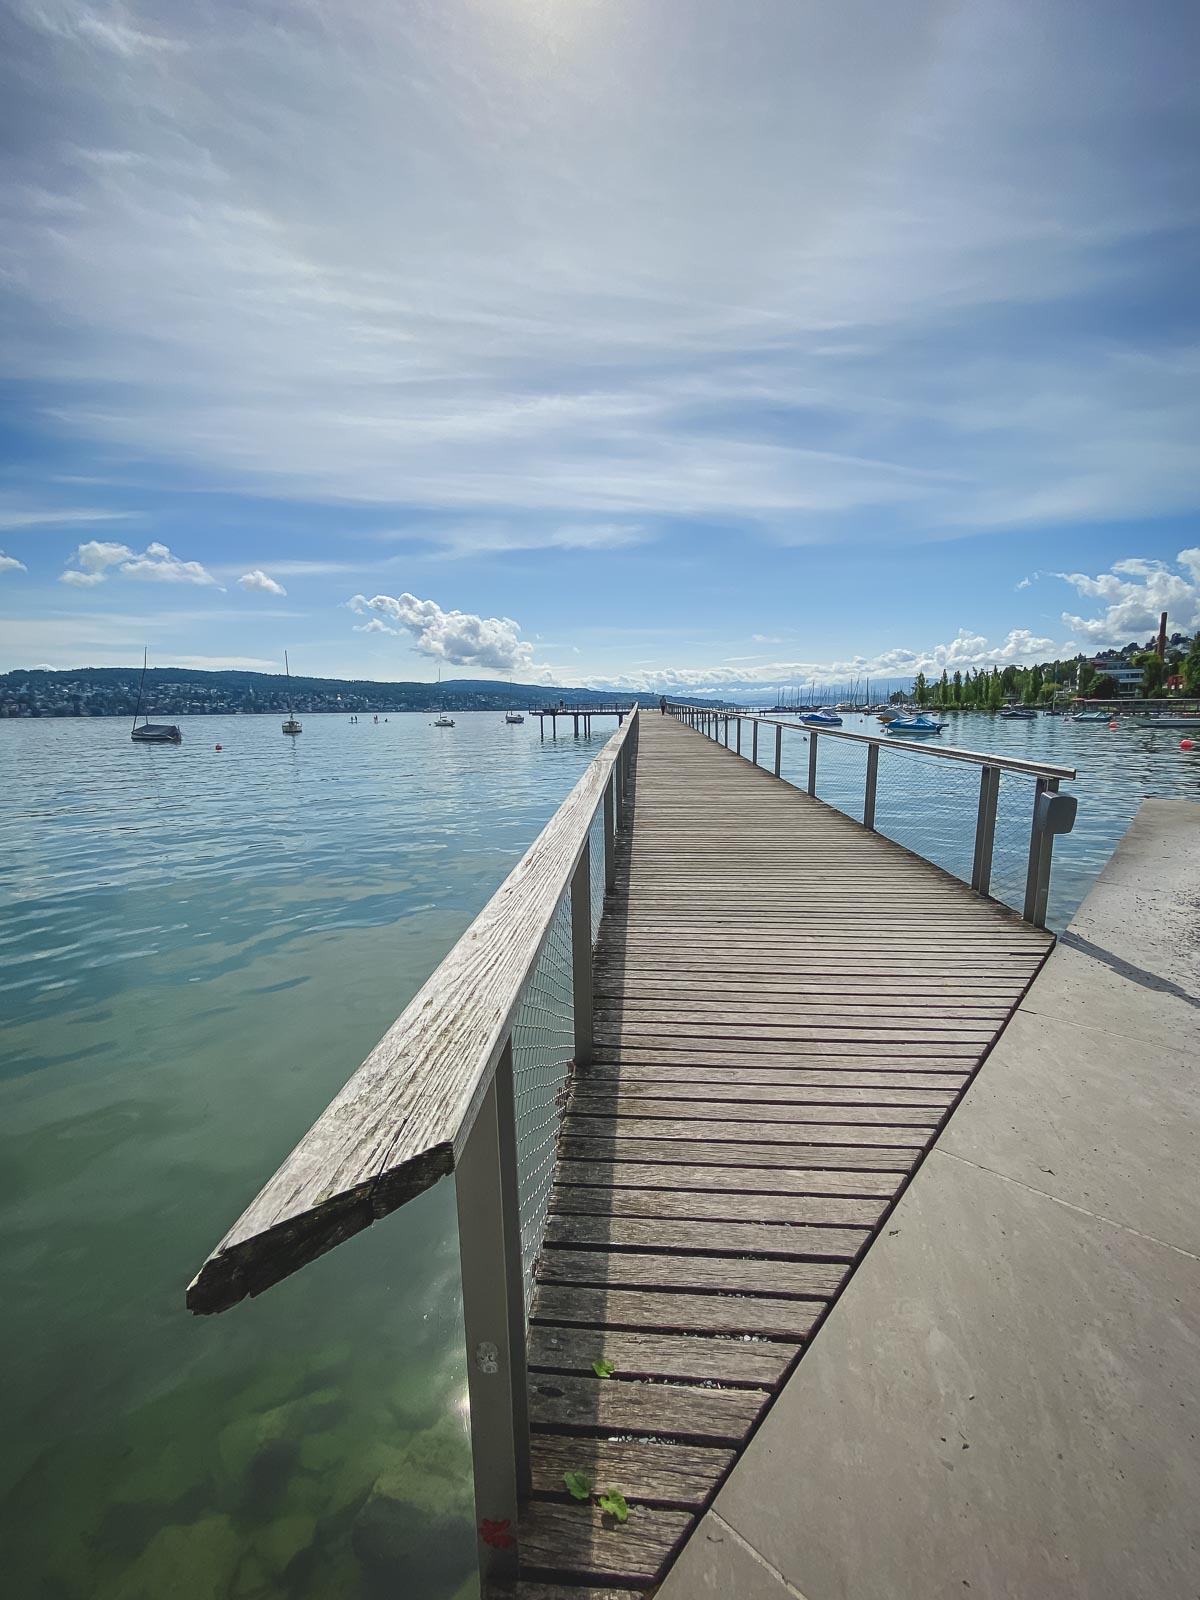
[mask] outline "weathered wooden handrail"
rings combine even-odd
[[[627,765],[637,726],[637,704],[505,882],[338,1095],[215,1249],[187,1290],[187,1304],[194,1313],[219,1312],[269,1287],[410,1200],[456,1168],[506,1048],[523,989],[547,941],[551,924],[582,859],[599,806],[604,805],[606,855],[611,849],[613,768]]]

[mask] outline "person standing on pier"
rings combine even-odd
[[[667,708],[667,700],[665,694],[660,695],[659,706],[660,704],[660,714],[665,715]]]

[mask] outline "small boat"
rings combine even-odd
[[[443,707],[440,707],[437,716],[432,725],[439,728],[452,728],[456,725],[454,719],[449,716]],[[439,667],[438,676],[439,693],[440,695],[441,675],[441,670]]]
[[[1036,720],[1037,713],[1033,708],[1011,707],[1003,707],[998,714],[1000,718],[1014,720]]]
[[[290,683],[290,667],[286,650],[285,651],[285,672],[287,680],[288,712],[288,718],[282,724],[282,732],[286,735],[299,735],[302,731],[302,724],[295,718],[292,705]]]
[[[888,724],[897,719],[902,714],[894,709],[888,709],[877,713],[877,720],[882,724]]]
[[[1200,715],[1161,716],[1152,714],[1129,716],[1126,720],[1135,726],[1168,730],[1193,730],[1200,729]]]
[[[1095,723],[1107,724],[1114,719],[1116,712],[1105,710],[1103,711],[1089,711],[1077,713],[1071,718],[1074,722]]]
[[[898,717],[886,724],[885,732],[889,734],[901,734],[905,736],[925,736],[938,734],[950,724],[937,722],[926,716],[921,715],[914,717]]]
[[[138,727],[138,717],[141,712],[144,682],[147,668],[148,651],[144,651],[144,659],[133,723],[131,738],[134,742],[145,743],[182,743],[181,731],[177,725],[152,723],[147,719]]]
[[[842,726],[842,718],[834,712],[822,709],[803,713],[800,719],[802,723],[815,726]]]
[[[513,725],[523,724],[525,720],[523,714],[518,711],[508,711],[505,716],[505,720],[506,724]]]

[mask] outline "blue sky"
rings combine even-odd
[[[131,662],[280,666],[284,647],[304,672],[389,678],[498,674],[655,687],[826,679],[1038,658],[1147,635],[1166,605],[1177,628],[1200,626],[1200,346],[1197,335],[1200,12],[1191,4],[927,3],[676,0],[339,0],[339,5],[0,0],[3,187],[0,196],[0,668]]]

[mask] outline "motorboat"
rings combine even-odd
[[[803,724],[820,727],[822,726],[833,727],[842,725],[842,718],[834,712],[822,709],[808,712],[802,714],[800,720]]]
[[[1077,713],[1070,719],[1075,722],[1107,724],[1115,718],[1115,712],[1107,710],[1095,710]]]
[[[1036,709],[1008,706],[1001,709],[998,714],[1000,718],[1011,720],[1035,720],[1037,715]]]
[[[147,718],[139,727],[137,718],[143,714],[141,710],[145,677],[147,669],[148,651],[144,651],[143,669],[140,681],[131,734],[131,741],[141,743],[182,743],[182,733],[177,725],[151,723]]]
[[[1152,714],[1130,716],[1126,720],[1132,724],[1140,727],[1170,730],[1193,730],[1200,729],[1200,715],[1187,715],[1173,716]]]
[[[886,734],[901,734],[907,737],[937,735],[950,724],[943,722],[939,723],[924,715],[913,717],[898,717],[886,724],[885,730]]]

